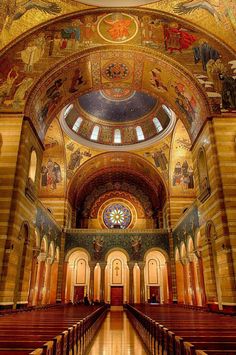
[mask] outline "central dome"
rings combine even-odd
[[[94,117],[108,122],[115,123],[120,123],[132,121],[139,119],[145,116],[150,113],[154,110],[158,103],[157,98],[154,97],[144,92],[138,92],[131,90],[128,88],[120,88],[116,88],[106,89],[102,91],[94,91],[83,95],[78,98],[79,107],[81,108],[83,112]]]
[[[139,147],[146,147],[161,139],[166,135],[170,133],[174,126],[175,120],[175,115],[173,111],[165,105],[161,103],[160,99],[144,91],[136,91],[128,86],[118,86],[108,87],[90,92],[77,97],[74,102],[68,105],[62,110],[60,118],[62,127],[67,134],[73,139],[84,145],[98,149],[119,150],[124,150],[128,148],[133,151]]]

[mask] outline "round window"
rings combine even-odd
[[[108,228],[111,228],[126,229],[130,224],[132,217],[130,209],[126,206],[122,204],[118,203],[114,203],[114,204],[109,205],[105,210],[103,214],[103,220],[105,224]]]

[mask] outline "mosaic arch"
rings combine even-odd
[[[54,5],[52,8],[49,0],[47,6],[45,3],[44,12],[36,2],[33,6],[24,8],[26,11],[19,11],[19,2],[22,7],[22,2],[18,0],[1,2],[0,36],[0,49],[21,35],[41,24],[42,27],[51,19],[52,22],[60,16],[72,16],[68,14],[79,12],[83,13],[83,10],[92,10],[90,4],[98,7],[103,6],[111,7],[118,6],[119,10],[122,8],[127,11],[126,6],[145,6],[141,11],[146,11],[149,9],[157,10],[163,13],[165,16],[174,15],[189,21],[195,26],[205,29],[214,36],[218,36],[221,42],[227,43],[236,49],[235,38],[235,33],[236,27],[235,23],[236,13],[236,6],[234,0],[226,0],[222,1],[214,0],[207,0],[207,6],[205,1],[197,1],[187,0],[184,2],[181,0],[159,0],[155,1],[131,0],[110,1],[106,0],[102,1],[86,0],[83,3],[77,0],[54,0]],[[154,22],[148,23],[152,29]]]
[[[117,181],[113,184],[108,183],[107,185],[111,185],[114,189],[102,194],[96,199],[99,188],[102,192],[104,185],[100,186],[96,189],[92,190],[91,194],[88,196],[89,198],[86,197],[83,208],[83,216],[91,218],[97,218],[99,209],[104,202],[111,199],[125,199],[131,202],[135,207],[137,213],[137,217],[140,218],[150,217],[153,213],[152,209],[152,205],[149,198],[147,194],[144,195],[143,191],[135,184],[131,185],[130,183],[124,182],[119,182]],[[141,195],[136,195],[138,191]],[[132,195],[130,192],[131,189]]]
[[[112,174],[120,174],[121,178],[124,174],[126,180],[129,175],[132,176],[133,182],[137,181],[137,186],[141,186],[148,195],[153,204],[157,208],[162,204],[166,197],[167,192],[167,188],[164,181],[155,168],[151,163],[147,162],[144,158],[132,153],[124,152],[114,152],[110,153],[102,153],[92,158],[86,162],[78,169],[68,185],[67,195],[73,207],[85,199],[88,193],[88,189],[89,183],[92,187],[94,181],[100,177],[102,177],[104,186],[110,181],[109,178]],[[108,179],[107,181],[103,178]]]
[[[84,13],[80,13],[45,24],[42,28],[32,31],[30,35],[25,36],[13,46],[3,53],[0,64],[3,69],[0,87],[0,109],[4,112],[17,112],[24,111],[25,101],[29,96],[38,98],[32,119],[43,137],[45,130],[44,124],[64,105],[82,93],[108,86],[109,79],[96,79],[103,66],[96,66],[95,58],[86,57],[84,49],[89,47],[109,45],[109,42],[100,35],[98,23],[102,26],[102,18],[106,15],[110,16],[104,24],[103,30],[113,38],[113,42],[117,44],[115,22],[123,20],[126,24],[120,37],[128,39],[126,46],[130,45],[145,56],[149,53],[155,60],[148,60],[148,66],[140,68],[140,74],[147,79],[142,85],[142,89],[153,93],[169,102],[188,127],[192,140],[203,122],[198,122],[198,117],[205,118],[211,111],[201,112],[209,101],[211,105],[211,110],[218,113],[221,109],[230,111],[235,108],[235,103],[225,101],[220,98],[224,96],[226,86],[233,80],[235,61],[235,54],[222,43],[190,23],[173,16],[146,9],[132,9],[122,11],[115,9],[110,13],[103,10],[91,10]],[[129,37],[132,31],[132,23],[138,23],[138,32],[133,38]],[[29,115],[31,111],[31,105],[30,100],[25,111]],[[73,59],[78,60],[79,56],[79,67],[73,66]],[[135,84],[129,81],[131,77],[127,77],[124,82],[128,85]],[[101,65],[103,59],[101,54],[97,59]],[[84,31],[87,25],[94,30]],[[174,42],[175,35],[182,40]],[[66,77],[61,74],[71,70]],[[130,21],[124,21],[129,14]],[[73,57],[76,53],[80,53],[77,58]],[[96,58],[97,52],[91,50]],[[43,76],[45,80],[38,81]],[[58,71],[54,71],[57,64]],[[66,103],[61,97],[65,97]]]
[[[132,86],[134,90],[140,89],[158,96],[160,101],[173,109],[181,117],[193,140],[199,131],[203,122],[209,113],[206,107],[209,107],[207,99],[202,89],[195,79],[179,65],[163,55],[155,56],[155,51],[149,49],[147,54],[133,49],[127,50],[126,47],[121,51],[120,47],[114,48],[108,47],[88,54],[86,50],[82,57],[73,57],[73,60],[67,64],[63,62],[55,68],[55,71],[50,70],[50,76],[43,79],[44,83],[39,82],[36,88],[32,92],[27,104],[26,115],[31,117],[42,137],[47,126],[51,120],[65,105],[70,103],[75,98],[92,90],[109,86],[109,82],[101,80],[100,70],[97,63],[110,59],[109,62],[114,60],[114,57],[118,57],[130,62],[133,67],[134,74],[127,84]],[[78,72],[84,73],[83,80],[75,92],[71,93],[70,90],[74,77],[77,78]],[[153,75],[158,75],[159,80],[158,83],[165,89],[160,89],[156,87],[156,81],[153,85]],[[84,131],[91,131],[91,124],[87,123],[83,128]],[[166,73],[163,77],[163,82],[159,75],[162,70]],[[45,86],[47,82],[47,89],[45,94]],[[147,130],[151,130],[148,125]]]

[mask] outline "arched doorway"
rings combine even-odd
[[[129,274],[128,259],[126,253],[120,250],[113,250],[108,254],[107,259],[107,265],[105,271],[105,300],[113,306],[122,306],[124,303],[129,302],[129,280],[130,276]]]
[[[167,303],[169,299],[168,273],[167,266],[167,257],[164,252],[157,250],[151,250],[146,253],[145,260],[144,276],[145,282],[145,301],[156,303]]]
[[[66,280],[65,289],[65,302],[83,302],[84,296],[89,294],[90,278],[90,272],[89,263],[90,257],[88,253],[84,250],[78,248],[70,253],[66,258],[67,264]]]

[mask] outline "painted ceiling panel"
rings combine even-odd
[[[30,97],[26,112],[32,119],[42,138],[51,120],[67,104],[81,95],[101,90],[105,95],[111,95],[111,90],[128,88],[132,91],[142,91],[158,98],[158,102],[168,104],[182,119],[192,140],[196,137],[207,115],[224,111],[232,111],[236,109],[235,90],[235,54],[222,42],[189,23],[167,14],[149,10],[132,8],[121,10],[115,9],[110,11],[99,9],[74,14],[67,18],[63,18],[38,29],[7,50],[0,58],[1,75],[0,80],[0,111],[5,112],[24,112],[26,99]],[[11,32],[11,26],[18,23],[15,14],[16,9],[9,14],[12,4],[4,1],[0,8],[7,13],[7,21],[13,16],[10,26],[4,22],[1,30]],[[57,16],[58,6],[44,0],[48,16]],[[183,15],[210,11],[202,7],[197,8],[197,3],[193,0],[194,9],[183,14]],[[122,69],[121,74],[113,70],[117,62]],[[43,16],[42,8],[34,7],[33,11]],[[22,13],[22,21],[25,16],[32,15],[31,9]],[[233,4],[230,18],[232,23],[234,13]],[[89,132],[91,126],[81,127]],[[180,8],[174,8],[175,13],[180,12]],[[147,126],[147,135],[151,128]],[[131,75],[127,75],[127,67],[129,71]],[[132,133],[127,131],[127,136]]]

